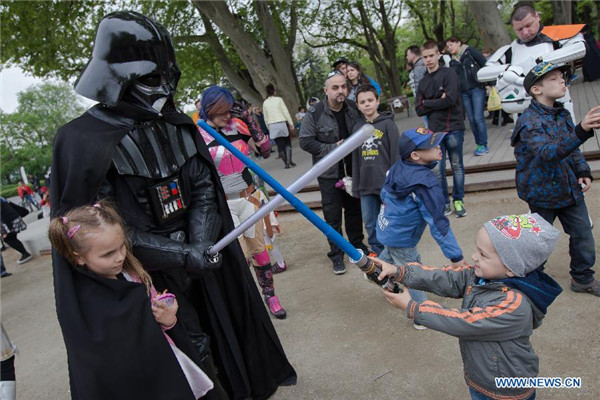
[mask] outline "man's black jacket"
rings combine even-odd
[[[417,95],[417,104],[416,109],[418,116],[428,116],[428,128],[435,132],[447,132],[465,129],[463,109],[459,89],[459,80],[455,72],[448,68],[444,67],[440,67],[435,72],[426,74],[420,82]]]

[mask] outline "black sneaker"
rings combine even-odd
[[[580,293],[586,293],[594,295],[600,297],[600,281],[595,279],[589,284],[581,284],[576,282],[572,280],[570,287],[572,291]]]
[[[12,276],[12,273],[6,272],[4,274],[0,275],[0,279],[1,278]]]
[[[447,216],[451,214],[452,214],[452,210],[450,204],[446,204],[444,210],[444,215]]]
[[[16,262],[19,264],[23,264],[31,260],[32,259],[32,255],[28,253],[26,255],[22,255],[22,257]]]
[[[346,271],[346,267],[343,258],[339,258],[341,259],[337,259],[333,260],[333,273],[337,275],[340,275],[345,273]]]

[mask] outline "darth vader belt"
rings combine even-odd
[[[178,176],[177,178],[171,178],[167,180],[149,187],[149,197],[151,201],[153,214],[159,224],[163,224],[173,220],[185,213],[188,206],[185,200]]]

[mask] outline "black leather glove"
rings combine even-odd
[[[210,242],[194,242],[187,245],[187,250],[185,266],[186,272],[193,278],[200,277],[207,272],[216,269],[220,267],[222,263],[222,257],[219,253],[211,257],[208,253],[208,248],[214,244]]]

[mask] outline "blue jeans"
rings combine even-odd
[[[574,205],[556,209],[546,209],[530,205],[531,213],[537,213],[548,222],[552,224],[558,216],[564,230],[569,236],[570,272],[572,279],[576,282],[582,284],[588,284],[594,281],[594,271],[592,268],[595,262],[595,244],[585,201],[582,201]]]
[[[451,167],[453,174],[453,200],[462,200],[464,197],[464,188],[465,176],[463,160],[463,152],[464,130],[451,131],[446,134],[440,145],[442,153],[442,158],[435,168],[434,171],[439,178],[441,183],[446,204],[449,204],[449,197],[447,180],[445,172],[446,162],[446,152],[450,161]]]
[[[470,387],[469,386],[469,391],[471,396],[471,400],[493,400],[492,398],[485,395],[486,394],[481,393]],[[536,396],[536,392],[534,390],[534,393],[528,398],[525,400],[535,400]]]
[[[28,194],[24,194],[24,199],[33,205],[38,209],[40,208],[39,204],[33,196]]]
[[[421,263],[420,255],[416,247],[406,248],[394,248],[385,246],[385,247],[379,257],[383,261],[397,265],[405,264],[409,262],[416,262]],[[428,299],[427,298],[426,294],[422,291],[409,288],[409,292],[413,300],[417,302],[422,302]]]
[[[367,233],[370,250],[378,254],[378,255],[383,251],[384,247],[377,239],[376,234],[376,224],[382,203],[379,194],[360,195],[362,217]]]
[[[484,116],[484,111],[486,96],[485,89],[477,87],[475,87],[467,91],[461,93],[463,104],[469,120],[470,126],[473,132],[476,144],[479,145],[487,146],[488,138],[487,129]]]

